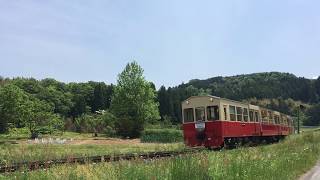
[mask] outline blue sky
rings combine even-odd
[[[32,0],[0,0],[0,75],[6,77],[14,77],[19,76],[41,78],[51,77],[61,81],[69,82],[74,81],[78,82],[91,80],[115,83],[117,76],[128,62],[135,60],[145,69],[145,75],[147,80],[155,82],[158,87],[163,84],[167,86],[173,86],[196,78],[203,79],[215,76],[221,76],[270,71],[290,72],[300,76],[311,78],[320,75],[320,1],[296,0],[236,0],[224,1],[150,0],[52,0],[48,1]]]

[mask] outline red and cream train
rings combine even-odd
[[[219,148],[225,146],[235,146],[245,142],[259,142],[263,141],[272,142],[278,141],[288,135],[293,133],[293,122],[291,117],[282,113],[257,106],[213,96],[193,96],[182,102],[182,113],[184,137],[185,143],[189,146],[204,146],[210,148]]]

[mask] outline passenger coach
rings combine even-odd
[[[293,133],[292,121],[291,117],[282,113],[257,106],[213,96],[193,96],[182,102],[182,113],[183,121],[184,141],[189,146],[204,146],[210,148],[219,148],[225,146],[235,146],[245,142],[258,142],[263,141],[274,142],[279,140],[292,133]]]

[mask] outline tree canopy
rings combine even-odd
[[[116,123],[116,127],[119,134],[123,136],[134,137],[138,137],[143,129],[144,123],[157,120],[160,118],[158,108],[158,104],[159,103],[155,102],[156,96],[156,91],[152,87],[151,83],[145,80],[143,74],[143,70],[135,61],[126,65],[122,73],[120,73],[118,77],[117,84],[114,89],[114,93],[112,97],[111,105],[111,109],[113,113],[118,119]]]

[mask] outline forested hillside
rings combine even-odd
[[[12,79],[0,77],[0,108],[2,108],[0,122],[0,127],[6,124],[10,127],[23,127],[28,126],[30,130],[35,129],[34,125],[36,121],[40,127],[46,126],[81,132],[93,132],[102,131],[108,134],[114,134],[117,126],[117,122],[129,122],[131,117],[136,111],[129,106],[125,107],[126,102],[122,102],[127,90],[123,89],[122,94],[117,95],[117,101],[121,105],[114,106],[120,113],[115,116],[110,108],[116,86],[102,82],[65,83],[52,79],[37,80],[32,78],[16,78]],[[165,123],[170,123],[177,124],[181,123],[181,102],[190,96],[199,95],[213,95],[236,100],[248,102],[286,113],[296,116],[299,105],[303,104],[306,108],[303,112],[303,121],[305,125],[320,125],[320,120],[319,116],[320,112],[320,77],[316,80],[301,78],[289,73],[269,72],[271,73],[259,73],[226,77],[216,77],[204,80],[192,80],[185,84],[167,88],[163,86],[157,91],[157,97],[153,97],[152,93],[155,89],[153,83],[147,82],[142,78],[141,83],[148,88],[142,91],[150,92],[150,98],[155,100],[154,108],[159,107],[159,111],[161,119]],[[130,72],[123,80],[129,82],[128,87],[136,90],[136,85],[131,85]],[[134,98],[132,102],[138,109],[140,105]],[[128,128],[118,123],[118,129]],[[153,109],[154,115],[151,117],[157,117],[157,111]],[[149,117],[148,122],[156,123]],[[142,69],[138,77],[142,77]],[[43,121],[43,119],[50,119],[50,121]],[[117,120],[120,116],[123,121]],[[127,112],[124,107],[132,112]],[[11,122],[15,121],[14,126]],[[137,129],[143,129],[142,126]],[[0,128],[0,131],[6,130]],[[133,90],[129,91],[133,94]]]
[[[319,103],[320,89],[320,78],[314,80],[298,77],[292,74],[275,72],[270,72],[266,73],[257,73],[245,75],[241,75],[226,77],[216,77],[204,80],[199,80],[197,79],[191,80],[187,83],[172,88],[170,87],[166,89],[163,85],[158,92],[158,97],[160,104],[160,114],[164,117],[172,117],[174,121],[179,122],[181,119],[180,106],[180,102],[192,95],[202,95],[209,94],[234,100],[251,102],[251,103],[268,107],[288,114],[295,115],[296,108],[301,104],[305,104],[308,109],[306,110],[307,116],[311,116],[311,112],[319,112],[320,110],[312,108],[315,106],[309,106],[308,104],[313,105]],[[320,121],[310,117],[304,121],[306,124],[310,125]]]

